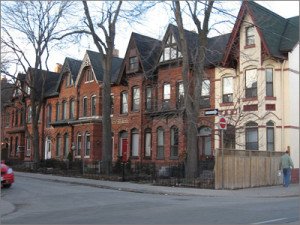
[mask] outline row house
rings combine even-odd
[[[229,125],[225,131],[234,143],[226,140],[224,144],[226,148],[273,151],[284,151],[290,148],[290,153],[296,168],[293,172],[293,180],[299,180],[299,16],[286,19],[263,7],[251,1],[245,1],[242,5],[232,32],[228,41],[222,65],[216,68],[215,91],[215,104],[221,115],[227,119]]]
[[[244,1],[242,5],[232,32],[208,39],[205,63],[205,74],[203,78],[198,126],[198,142],[199,158],[214,155],[214,149],[221,147],[220,132],[218,125],[219,115],[227,119],[228,126],[224,133],[223,147],[233,149],[280,151],[290,148],[295,167],[299,168],[299,39],[299,17],[286,19],[251,1]],[[186,148],[184,111],[183,103],[184,93],[181,71],[182,65],[178,28],[170,23],[162,40],[158,40],[132,32],[124,59],[114,57],[111,78],[111,92],[112,152],[114,162],[120,157],[138,162],[146,162],[169,163],[183,160]],[[63,160],[70,155],[75,159],[102,160],[102,108],[101,89],[103,72],[100,54],[87,50],[82,61],[66,58],[56,82],[46,95],[41,118],[41,145],[43,159],[55,158]],[[197,34],[190,31],[184,31],[188,42],[189,56],[192,62],[198,42]],[[13,138],[11,146],[25,145],[24,136],[20,136],[16,145],[16,131],[9,131],[7,139]],[[206,116],[205,111],[211,109],[219,109],[218,116]],[[193,76],[191,64],[190,76]]]

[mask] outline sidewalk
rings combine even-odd
[[[273,197],[293,197],[300,196],[299,184],[293,184],[286,188],[279,186],[258,187],[252,188],[233,190],[217,190],[207,189],[187,188],[175,187],[155,186],[151,184],[142,184],[127,182],[106,181],[102,180],[96,180],[81,178],[68,177],[40,174],[31,173],[15,172],[15,176],[29,177],[35,179],[42,179],[55,181],[60,182],[64,182],[81,185],[85,185],[102,188],[115,190],[132,192],[153,194],[172,195],[187,195],[194,196],[217,197],[264,197],[268,198]]]
[[[262,187],[252,188],[233,190],[218,190],[204,189],[188,188],[172,187],[156,186],[149,184],[140,184],[128,182],[116,182],[112,181],[96,180],[81,178],[67,177],[33,173],[15,172],[16,180],[19,177],[25,177],[35,179],[41,179],[50,181],[63,182],[75,184],[108,189],[122,191],[141,193],[154,194],[166,195],[189,196],[217,197],[244,198],[266,198],[289,197],[299,197],[300,193],[299,184],[293,184],[286,188],[280,186]],[[15,206],[9,202],[2,199],[0,201],[0,215],[2,216],[10,213],[15,210]]]

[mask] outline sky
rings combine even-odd
[[[116,47],[119,51],[119,57],[124,57],[128,43],[130,38],[131,32],[135,32],[154,38],[161,40],[163,37],[169,23],[174,23],[173,15],[167,7],[160,4],[148,12],[140,22],[140,24],[118,24],[117,27],[116,42]],[[73,44],[70,48],[61,49],[51,55],[49,63],[49,69],[53,70],[57,63],[63,64],[65,57],[69,57],[81,60],[83,59],[86,49],[97,51],[92,39],[83,39],[77,46]],[[287,18],[299,15],[299,1],[255,1],[258,3],[283,17]],[[224,1],[222,6],[226,9],[231,9],[230,13],[236,16],[238,13],[241,3],[237,1]],[[214,29],[210,34],[210,36],[214,36],[230,32],[234,24],[228,23],[217,26],[217,33]],[[190,30],[195,30],[194,24],[185,18],[185,29]],[[234,23],[234,18],[226,18],[231,19]]]

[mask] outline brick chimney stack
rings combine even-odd
[[[60,73],[62,68],[62,64],[58,63],[56,63],[56,65],[54,69],[54,72],[59,73]]]

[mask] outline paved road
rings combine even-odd
[[[55,179],[37,179],[37,177],[24,176],[16,174],[16,182],[11,189],[2,189],[1,196],[1,201],[6,202],[6,207],[11,207],[13,209],[1,215],[1,222],[5,224],[110,224],[256,224],[274,224],[276,223],[281,224],[286,223],[299,224],[299,197],[295,196],[286,197],[286,196],[277,197],[263,196],[259,197],[243,196],[240,193],[236,198],[234,195],[210,196],[193,195],[163,194],[138,193],[97,187],[93,185],[89,185],[72,182],[59,182]]]

